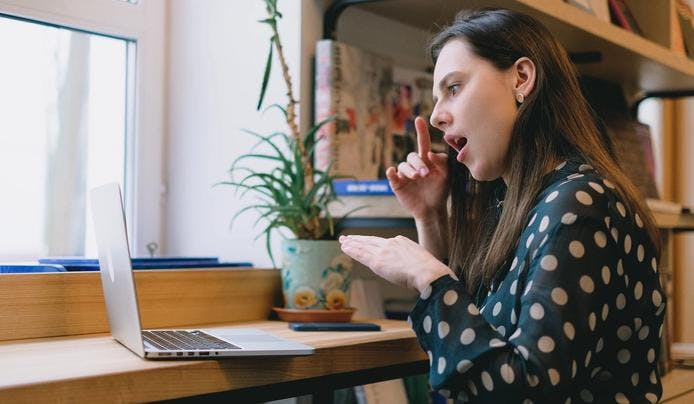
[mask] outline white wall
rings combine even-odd
[[[238,200],[230,187],[211,187],[214,183],[228,179],[226,171],[233,160],[254,145],[253,139],[240,131],[245,128],[264,133],[287,128],[285,123],[275,114],[260,115],[255,109],[268,47],[269,28],[256,22],[264,17],[264,6],[260,0],[229,1],[225,0],[172,0],[169,4],[168,108],[167,189],[165,211],[163,253],[171,255],[216,255],[223,259],[250,261],[257,267],[268,267],[272,265],[265,250],[264,239],[252,241],[262,228],[251,227],[257,216],[255,212],[243,215],[236,220],[232,229],[228,227],[234,213],[250,203],[253,199]],[[295,91],[304,107],[300,112],[302,130],[309,127],[312,84],[312,58],[315,52],[315,43],[322,35],[323,0],[281,0],[278,5],[284,17],[281,21],[280,31],[293,78]],[[351,8],[344,12],[338,25],[338,39],[388,56],[404,66],[423,68],[426,33],[380,17]],[[265,104],[284,102],[284,84],[280,76],[279,65],[275,62]],[[275,237],[274,252],[277,260],[280,237]]]
[[[277,112],[271,112],[263,116],[255,110],[268,48],[269,27],[256,21],[265,18],[262,1],[194,0],[173,0],[169,6],[169,73],[167,181],[166,216],[164,231],[166,235],[165,254],[214,255],[223,259],[250,261],[257,267],[269,267],[271,263],[265,251],[264,239],[252,240],[263,227],[251,228],[257,216],[255,212],[240,216],[230,230],[229,224],[233,215],[252,200],[239,201],[230,187],[212,187],[216,182],[228,180],[227,169],[237,156],[248,151],[255,142],[252,137],[240,131],[243,127],[263,134],[286,129],[286,125]],[[281,0],[279,6],[284,17],[279,28],[289,65],[298,89],[301,0]],[[274,63],[265,104],[284,103],[284,87],[278,63]],[[261,162],[254,162],[254,167],[260,167]]]

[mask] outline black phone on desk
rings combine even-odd
[[[339,322],[289,322],[289,328],[295,331],[381,331],[380,325],[373,323]]]

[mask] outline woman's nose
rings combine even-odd
[[[430,119],[430,124],[440,130],[445,131],[446,126],[450,123],[450,119],[448,115],[443,111],[437,105],[432,112]]]

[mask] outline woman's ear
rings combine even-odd
[[[532,60],[527,57],[521,57],[514,63],[513,70],[515,84],[514,85],[514,92],[517,94],[522,94],[524,99],[533,91],[536,78],[536,70],[535,65]]]

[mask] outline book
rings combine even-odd
[[[674,313],[672,307],[674,301],[673,294],[673,286],[672,282],[673,268],[671,268],[672,258],[670,255],[672,251],[673,235],[670,233],[661,231],[663,238],[664,244],[658,264],[658,271],[663,292],[665,293],[665,298],[667,302],[666,312],[663,317],[662,332],[660,336],[660,352],[657,363],[660,375],[663,376],[672,369],[672,355],[671,350],[673,342],[674,330]]]
[[[630,117],[627,102],[622,89],[618,84],[606,80],[583,76],[580,80],[582,91],[586,99],[597,115],[597,122],[605,141],[606,145],[610,148],[610,152],[622,170],[640,191],[644,198],[658,199],[659,195],[655,183],[655,162],[650,129],[648,125],[635,121]]]
[[[680,17],[680,13],[678,4],[676,4],[671,8],[670,23],[670,49],[674,52],[685,55],[687,54],[684,43],[682,23]],[[678,0],[678,3],[681,3],[681,0]]]
[[[389,104],[388,97],[392,84],[392,62],[386,58],[334,40],[322,40],[317,42],[315,61],[315,117],[317,123],[332,117],[332,121],[324,125],[318,133],[314,156],[316,169],[325,170],[330,166],[332,175],[352,176],[360,180],[379,178],[379,172],[385,172],[382,157],[388,129]]]
[[[51,264],[36,264],[30,263],[26,264],[22,263],[23,264],[4,264],[0,265],[0,274],[11,273],[34,273],[57,272],[66,272],[65,267],[61,265]]]
[[[416,134],[413,121],[418,114],[428,120],[433,109],[432,92],[433,79],[430,73],[396,65],[388,58],[333,40],[321,40],[316,44],[315,89],[315,121],[320,122],[331,117],[335,119],[322,127],[318,134],[314,160],[317,169],[324,170],[330,167],[333,175],[353,178],[358,181],[385,179],[385,169],[406,160],[406,155],[416,150]],[[432,150],[437,151],[446,149],[440,132],[431,128]]]
[[[622,27],[627,30],[643,36],[643,33],[625,1],[623,0],[608,0],[611,18],[614,24]]]
[[[196,264],[215,264],[219,263],[219,259],[216,257],[194,257],[173,256],[169,257],[133,257],[131,261],[133,265],[162,264],[170,263],[179,264],[185,263]],[[58,257],[46,257],[38,259],[38,263],[51,264],[69,265],[74,264],[98,264],[98,259],[75,256],[62,256]]]
[[[205,269],[216,268],[239,267],[252,267],[252,263],[248,262],[220,262],[218,258],[214,257],[136,257],[131,260],[132,269]],[[66,271],[99,271],[99,260],[95,258],[65,257],[49,257],[39,259],[38,262],[44,265],[55,265],[63,267]]]
[[[589,13],[593,15],[596,15],[595,10],[594,10],[590,0],[564,0],[564,2],[580,9]]]
[[[612,140],[617,161],[625,174],[629,177],[639,190],[644,198],[658,199],[659,195],[655,183],[655,174],[654,159],[651,139],[651,135],[649,126],[639,122],[623,120],[624,121],[615,121],[607,123],[607,130]]]
[[[609,9],[608,0],[587,0],[590,4],[594,14],[597,18],[601,20],[610,23],[610,14]]]
[[[336,194],[340,196],[359,196],[370,195],[374,196],[379,195],[392,195],[394,194],[387,179],[367,180],[360,180],[340,179],[333,181],[333,184]]]
[[[429,73],[396,65],[393,65],[393,84],[391,96],[392,111],[389,128],[391,133],[388,139],[392,141],[392,148],[386,148],[385,161],[386,166],[395,166],[406,159],[408,154],[417,151],[417,135],[414,125],[414,121],[417,116],[423,116],[428,122],[434,107],[432,90],[433,84],[433,76]],[[429,124],[428,128],[431,138],[431,149],[435,152],[444,152],[448,149],[443,139],[443,133]]]
[[[680,26],[684,50],[686,54],[690,59],[694,59],[694,27],[692,22],[693,18],[691,10],[688,6],[678,4],[677,11],[677,19]]]

